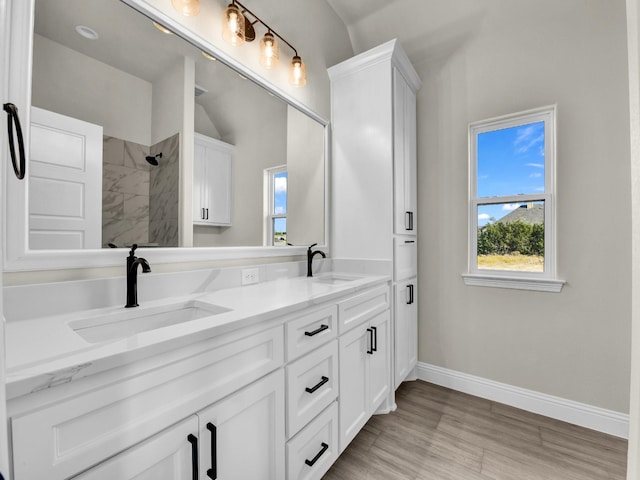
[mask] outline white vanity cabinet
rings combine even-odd
[[[196,435],[198,428],[198,420],[196,416],[192,416],[139,444],[74,478],[74,480],[185,480],[200,478],[198,474],[198,439]]]
[[[200,479],[233,480],[280,480],[285,478],[285,464],[284,447],[285,443],[284,424],[285,403],[284,398],[284,373],[279,370],[198,413],[200,448],[199,463]]]
[[[394,273],[394,283],[417,274],[417,198],[416,93],[421,85],[421,81],[403,49],[395,39],[334,66],[328,69],[331,82],[332,138],[332,187],[333,199],[332,220],[333,231],[332,255],[337,258],[358,259],[372,259],[388,262]],[[404,349],[417,349],[417,336],[398,335],[397,316],[398,308],[395,304],[392,308],[391,331],[392,356],[394,363],[403,363]],[[394,375],[401,372],[409,374],[410,370],[394,367]],[[407,375],[394,379],[394,386],[406,379]],[[410,326],[411,331],[416,331],[418,326]]]
[[[231,210],[232,200],[232,165],[233,145],[196,133],[194,137],[194,163],[193,170],[194,174],[193,189],[193,222],[197,225],[228,226],[232,224]]]
[[[417,363],[418,350],[417,339],[417,278],[414,277],[410,279],[397,282],[394,287],[395,323],[395,362],[394,389],[397,389],[400,384],[410,373]]]

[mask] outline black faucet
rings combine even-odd
[[[142,273],[148,273],[152,271],[146,259],[136,257],[134,253],[138,246],[137,244],[133,244],[129,253],[126,264],[127,286],[127,300],[125,308],[135,307],[139,306],[137,302],[137,277],[138,265],[142,265]]]
[[[318,244],[316,243],[308,247],[307,256],[307,277],[312,277],[312,264],[313,258],[316,254],[320,254],[323,258],[327,258],[324,252],[320,250],[312,251],[312,248],[316,246]]]

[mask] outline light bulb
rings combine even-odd
[[[293,58],[291,63],[289,81],[291,85],[296,86],[304,86],[306,83],[306,67],[304,63],[299,56],[295,55]]]
[[[223,14],[223,39],[232,45],[235,46],[242,44],[245,40],[245,17],[235,4],[230,4],[225,10]]]
[[[274,68],[278,64],[279,56],[279,46],[274,36],[271,32],[267,32],[264,36],[260,43],[260,64],[264,67],[268,69]]]

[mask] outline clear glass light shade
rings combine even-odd
[[[223,39],[234,46],[241,45],[245,40],[245,20],[244,16],[238,7],[233,4],[231,4],[224,10],[222,23],[223,33]]]
[[[279,54],[279,46],[274,36],[271,32],[267,32],[262,39],[260,43],[260,64],[264,67],[268,69],[274,68],[278,64]]]
[[[193,16],[198,14],[200,10],[200,0],[172,0],[172,4],[175,10],[182,14],[186,16]]]
[[[306,68],[304,63],[299,56],[294,56],[291,65],[290,70],[289,83],[294,86],[304,86],[306,83]]]

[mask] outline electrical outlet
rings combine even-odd
[[[242,285],[247,285],[254,284],[259,282],[259,268],[252,268],[250,269],[242,269]]]

